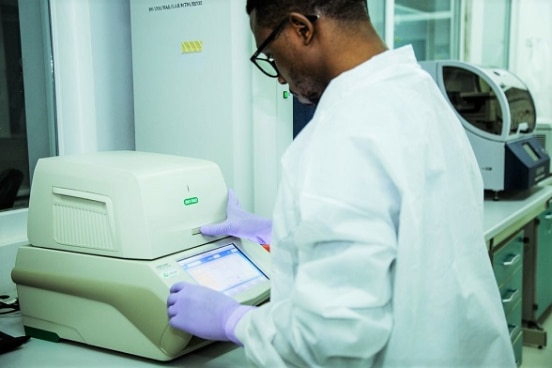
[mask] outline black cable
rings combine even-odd
[[[20,310],[19,300],[15,298],[15,301],[11,303],[6,303],[2,301],[0,301],[0,315],[4,315],[17,312]],[[8,311],[3,311],[4,309],[8,309]]]
[[[30,336],[24,336],[14,337],[5,333],[1,331],[0,332],[0,354],[10,351],[14,350],[26,342],[30,339]]]

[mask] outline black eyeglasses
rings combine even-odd
[[[291,20],[287,17],[281,21],[250,58],[251,62],[257,66],[259,70],[269,77],[276,78],[280,75],[277,67],[273,58],[265,55],[264,56],[260,56],[263,52],[279,35],[288,23]],[[318,19],[318,15],[307,15],[305,16],[309,21],[313,22]]]

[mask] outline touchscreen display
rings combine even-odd
[[[187,258],[183,259],[177,261],[184,271],[188,274],[199,284],[224,293],[228,295],[235,295],[243,292],[269,279],[232,243],[222,247]]]
[[[538,161],[539,158],[534,149],[528,143],[524,143],[523,146],[524,149],[531,158],[534,161]]]

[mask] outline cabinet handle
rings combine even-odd
[[[552,220],[552,213],[548,213],[550,214],[546,214],[544,217],[545,220]]]
[[[508,267],[513,265],[519,261],[521,257],[522,256],[518,253],[519,254],[511,255],[511,258],[508,260],[503,262],[503,266]]]
[[[502,301],[503,304],[507,304],[512,302],[512,301],[516,299],[520,292],[519,289],[515,289],[517,290],[509,290],[510,295],[506,298],[503,298]]]
[[[508,324],[508,326],[510,334],[511,339],[515,337],[520,332],[521,328],[520,326],[516,325],[514,325]]]

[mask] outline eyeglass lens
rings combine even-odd
[[[277,77],[279,73],[274,64],[274,61],[270,60],[265,56],[263,55],[265,57],[259,57],[255,59],[255,63],[262,72],[268,76],[273,77]]]

